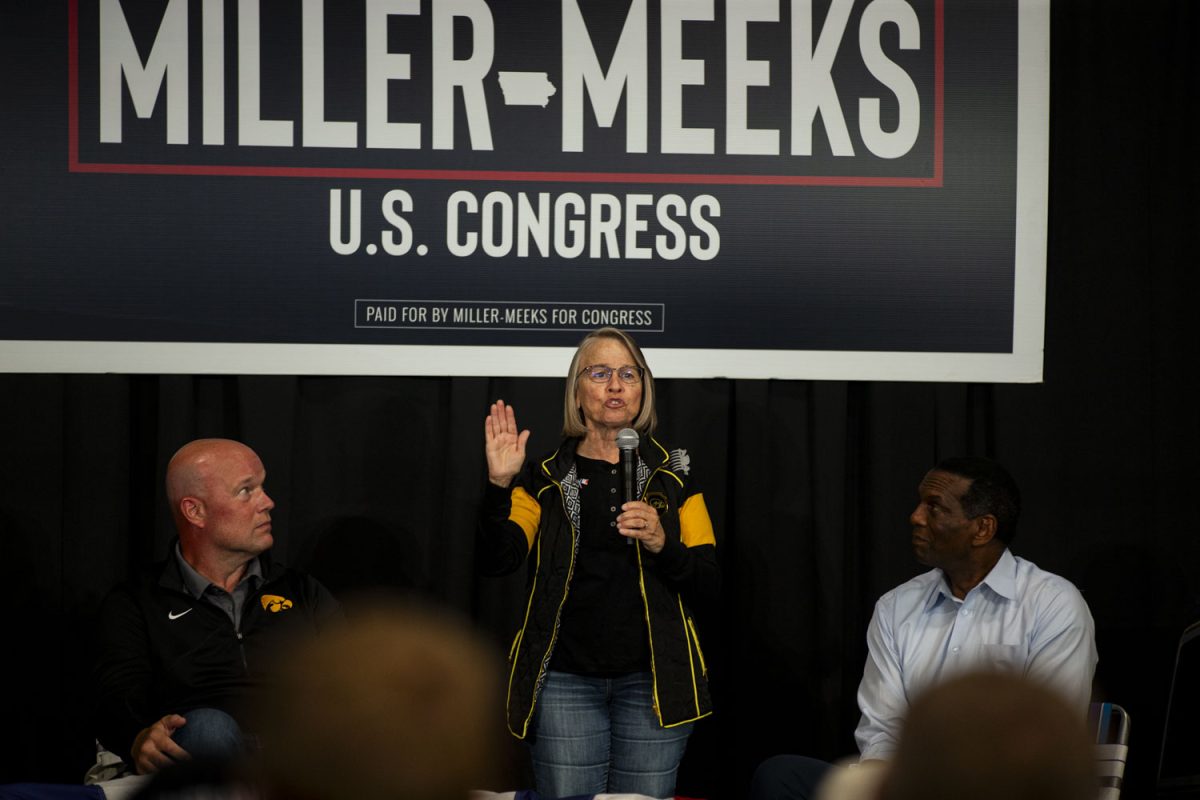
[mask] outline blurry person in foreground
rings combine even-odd
[[[877,800],[1092,800],[1098,793],[1095,749],[1080,713],[1061,695],[1042,684],[1005,673],[976,673],[953,678],[918,697],[908,712],[895,755],[884,772]]]
[[[351,621],[295,649],[277,678],[264,694],[260,717],[263,743],[260,757],[262,800],[393,800],[404,797],[425,800],[464,800],[470,791],[494,786],[499,747],[506,740],[500,710],[497,657],[460,621],[431,611],[385,604],[370,610],[351,610]]]

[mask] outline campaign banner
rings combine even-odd
[[[0,277],[0,371],[560,375],[570,350],[588,330],[610,324],[632,332],[663,376],[1026,381],[1041,380],[1044,305],[1048,112],[1048,5],[1030,0],[447,0],[69,0],[58,7],[8,10],[0,34],[12,69],[0,139],[6,184]]]

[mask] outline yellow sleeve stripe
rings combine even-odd
[[[540,520],[541,506],[523,487],[517,486],[511,493],[511,506],[510,513],[508,518],[519,526],[525,534],[528,546],[531,551]]]
[[[681,541],[685,546],[690,547],[708,544],[716,546],[715,537],[711,521],[702,494],[693,494],[685,501],[679,512],[681,531]]]

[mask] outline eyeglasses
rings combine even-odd
[[[627,365],[615,368],[604,365],[595,365],[586,367],[579,373],[579,377],[586,376],[594,383],[608,383],[615,372],[621,382],[628,385],[633,385],[641,382],[644,371],[641,366]]]

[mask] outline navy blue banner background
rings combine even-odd
[[[411,80],[389,82],[390,119],[422,123],[420,150],[366,148],[364,4],[325,4],[325,119],[357,122],[357,148],[303,147],[300,4],[260,3],[262,117],[294,121],[291,148],[239,145],[237,3],[225,2],[225,144],[203,144],[201,3],[188,5],[188,144],[166,144],[168,83],[164,80],[151,118],[139,120],[124,88],[121,142],[100,142],[99,3],[7,11],[3,46],[24,69],[5,106],[0,148],[5,153],[4,268],[0,275],[0,339],[159,342],[571,346],[579,333],[561,330],[367,328],[353,324],[356,299],[662,305],[666,324],[642,336],[644,347],[772,350],[1007,354],[1014,350],[1015,276],[1020,267],[1039,275],[1045,264],[1017,265],[1018,4],[1014,1],[964,4],[917,0],[909,5],[920,26],[919,49],[901,50],[896,25],[882,26],[879,47],[912,80],[920,99],[919,133],[907,154],[895,159],[874,156],[859,135],[858,96],[880,97],[882,129],[898,125],[898,100],[864,67],[857,34],[869,2],[854,2],[832,72],[855,155],[833,156],[820,112],[813,123],[813,155],[789,156],[790,3],[780,3],[780,21],[747,24],[748,58],[770,63],[770,85],[748,89],[748,127],[778,129],[781,155],[726,155],[724,3],[716,3],[715,21],[683,23],[683,57],[705,60],[706,85],[683,87],[683,125],[713,128],[715,155],[661,154],[658,3],[648,3],[648,153],[626,153],[628,87],[610,129],[599,126],[585,96],[584,152],[563,152],[560,3],[493,4],[495,55],[485,83],[493,150],[473,150],[462,97],[456,93],[454,150],[431,147],[430,12],[391,19],[388,48],[411,56]],[[640,212],[648,227],[636,240],[651,256],[630,259],[623,225],[611,245],[570,258],[551,252],[454,255],[448,243],[447,203],[458,191],[482,201],[492,191],[518,197],[609,194],[622,212],[631,194],[651,196]],[[707,195],[706,228],[678,215],[679,229],[709,248],[669,259],[654,250],[654,236],[673,233],[655,220],[655,201],[676,194],[684,207]],[[545,106],[505,106],[496,71],[543,70],[557,89]],[[629,4],[580,3],[598,60],[607,68]],[[344,235],[350,191],[362,192],[362,239],[354,253],[340,256],[331,245],[331,190],[341,190]],[[411,198],[409,251],[388,256],[382,246],[384,195],[398,188]],[[143,63],[149,58],[166,2],[124,2],[124,18]],[[472,53],[471,26],[456,24],[455,57]],[[459,214],[459,237],[479,230],[481,213]],[[830,3],[813,2],[814,37],[820,34]],[[71,16],[77,19],[76,71],[69,71]],[[936,115],[938,77],[944,81],[944,114]],[[77,113],[72,115],[69,88],[78,87]],[[843,185],[778,184],[779,179]]]

